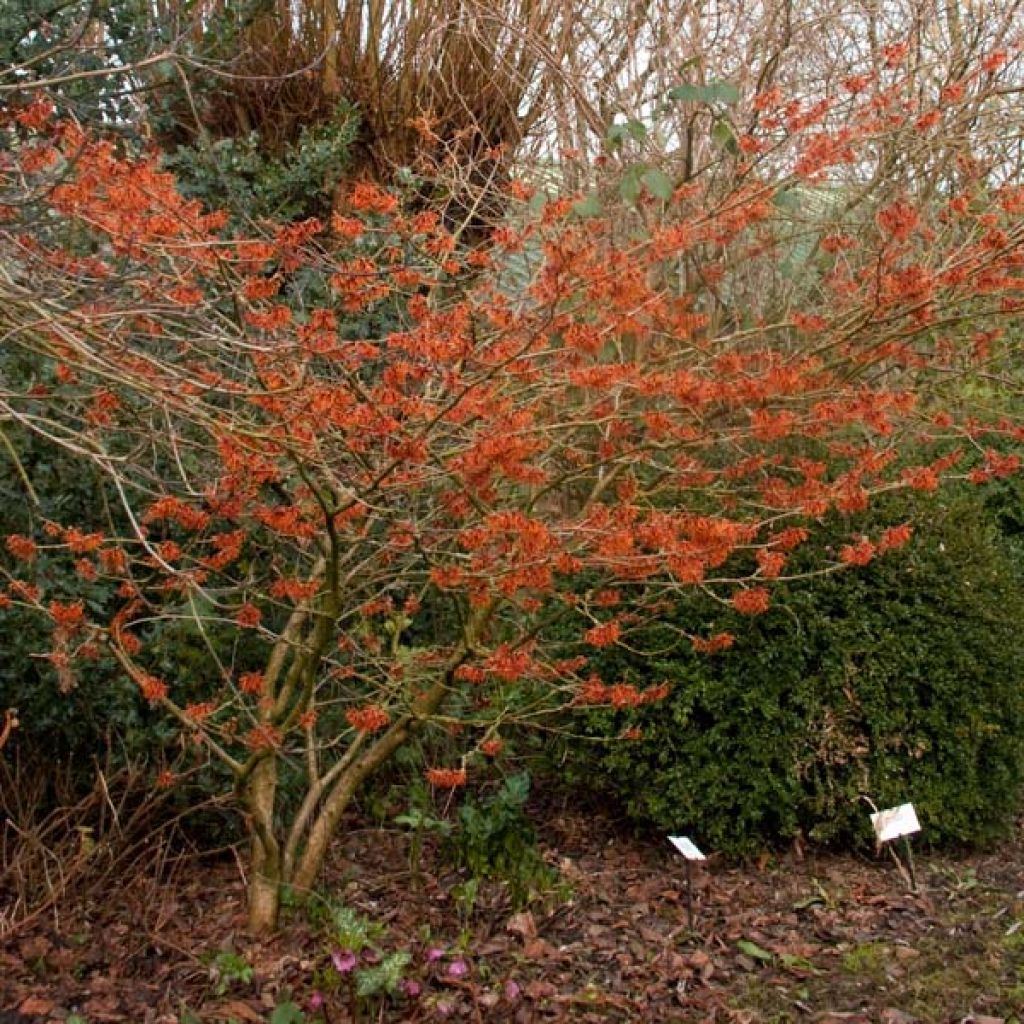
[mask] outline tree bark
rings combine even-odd
[[[251,875],[248,884],[248,929],[255,934],[266,934],[276,929],[280,904],[280,893],[283,882],[280,846],[274,832],[274,808],[277,778],[275,757],[267,756],[255,767],[246,785],[245,802],[249,813],[252,838]]]

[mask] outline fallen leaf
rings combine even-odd
[[[771,962],[774,958],[774,954],[752,941],[743,939],[737,942],[737,947],[741,952],[749,957],[765,962]]]
[[[511,934],[519,936],[524,942],[529,939],[537,938],[537,929],[535,920],[531,911],[526,910],[511,916],[505,926],[505,930]]]
[[[880,1017],[880,1024],[918,1024],[918,1018],[898,1009],[889,1007],[882,1010]]]
[[[240,1000],[230,1000],[219,1004],[204,1012],[215,1020],[229,1020],[233,1018],[238,1020],[251,1022],[251,1024],[263,1024],[265,1016],[248,1004]]]
[[[19,1005],[18,1009],[20,1013],[28,1015],[49,1016],[55,1007],[56,1004],[44,997],[30,995]]]
[[[523,994],[528,998],[532,1000],[537,1000],[551,997],[558,992],[557,986],[550,982],[542,979],[534,979],[527,984],[523,989]]]

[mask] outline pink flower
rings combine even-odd
[[[350,951],[335,950],[331,955],[331,961],[336,971],[340,974],[346,974],[351,972],[357,964],[358,960],[354,953]]]
[[[510,979],[506,981],[504,988],[504,994],[506,999],[511,1002],[519,998],[520,994],[520,986],[513,980]]]
[[[415,998],[419,996],[422,990],[421,984],[417,981],[413,979],[404,979],[401,984],[402,991],[410,998]]]
[[[308,1001],[309,1010],[312,1012],[317,1012],[325,1005],[325,996],[319,991],[314,991],[311,995]]]
[[[436,962],[444,957],[445,953],[444,949],[436,947],[428,949],[426,956],[427,962]]]
[[[467,963],[462,959],[456,959],[448,967],[447,971],[448,975],[458,978],[466,975],[469,970]]]

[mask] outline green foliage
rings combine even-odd
[[[609,651],[596,666],[605,678],[647,683],[670,680],[672,693],[664,703],[631,711],[595,710],[586,716],[589,733],[610,740],[632,725],[642,729],[640,740],[578,746],[570,751],[570,776],[616,796],[636,819],[696,835],[714,849],[743,853],[802,832],[818,841],[854,843],[869,839],[866,797],[881,807],[913,799],[931,842],[977,843],[1006,833],[1018,808],[1024,770],[1024,655],[1019,624],[1024,618],[1021,564],[976,493],[943,502],[894,499],[857,520],[831,520],[793,564],[793,572],[811,569],[857,531],[876,536],[884,526],[913,517],[916,535],[906,549],[880,557],[867,566],[778,585],[770,611],[751,620],[699,598],[679,604],[670,618],[628,639],[636,654]],[[727,629],[738,637],[734,648],[713,656],[694,653],[679,631],[704,634]]]
[[[164,160],[167,167],[176,174],[183,194],[201,200],[208,208],[228,210],[237,225],[260,220],[291,221],[330,215],[334,191],[349,162],[350,151],[358,130],[358,116],[353,107],[341,103],[332,120],[302,130],[299,139],[279,158],[269,154],[258,133],[221,139],[207,144],[180,147]]]
[[[455,863],[469,871],[474,882],[484,879],[497,880],[506,883],[514,907],[523,907],[533,894],[552,885],[555,879],[554,873],[544,862],[537,847],[535,832],[524,810],[530,786],[529,774],[524,772],[506,778],[500,788],[487,799],[468,797],[459,809],[458,826],[447,839],[446,846]]]
[[[384,1005],[398,994],[414,956],[406,949],[384,949],[390,937],[386,928],[366,915],[328,899],[314,900],[309,905],[310,920],[332,949],[329,965],[317,973],[315,980],[319,991],[334,993],[347,989],[351,998],[350,1008],[355,1019],[377,1019],[377,1011],[383,1012]]]
[[[144,106],[138,102],[137,90],[128,78],[109,73],[113,67],[125,67],[159,50],[162,45],[170,46],[181,26],[154,17],[153,7],[142,0],[60,0],[0,0],[0,66],[6,70],[18,67],[32,69],[21,76],[24,81],[56,80],[52,92],[62,106],[73,111],[78,119],[103,125],[129,136],[136,127]],[[15,75],[8,70],[5,85],[12,83]]]
[[[53,648],[52,632],[45,620],[30,611],[12,607],[0,613],[0,707],[18,707],[21,724],[17,738],[19,743],[46,751],[51,760],[80,759],[87,764],[103,749],[105,736],[117,735],[120,749],[143,750],[136,741],[156,725],[152,723],[132,687],[115,685],[120,674],[110,658],[100,658],[74,674],[74,684],[61,693],[58,677],[44,655]],[[45,600],[83,599],[90,615],[111,614],[118,604],[110,586],[77,578],[66,556],[56,557],[43,547],[31,565],[16,562],[1,542],[9,534],[32,534],[42,521],[75,522],[88,529],[108,531],[115,508],[99,472],[39,437],[6,424],[0,453],[0,567],[41,588]],[[31,371],[6,355],[0,358],[0,382],[18,387]]]
[[[342,948],[353,953],[359,953],[365,949],[373,947],[384,935],[383,927],[366,916],[343,904],[327,904],[328,924],[327,929],[333,942]]]
[[[271,1015],[269,1024],[302,1024],[306,1019],[305,1014],[297,1004],[290,1000],[279,1004],[274,1009]]]
[[[149,764],[156,771],[181,758],[180,728],[168,718],[146,704],[135,685],[101,645],[93,659],[74,663],[67,675],[58,674],[46,656],[55,648],[51,622],[31,610],[13,604],[0,612],[0,708],[18,708],[19,726],[12,739],[27,763],[38,763],[56,769],[45,774],[53,786],[46,798],[72,800],[79,788],[91,788],[98,762],[107,770]],[[46,523],[75,524],[84,531],[122,537],[131,533],[118,494],[101,472],[43,437],[8,422],[0,435],[0,571],[40,587],[43,602],[83,600],[89,619],[107,622],[124,602],[117,594],[117,580],[88,578],[76,570],[77,557],[53,550],[43,541],[31,563],[16,560],[3,542],[11,533],[44,537],[39,528]],[[223,662],[234,661],[242,671],[258,665],[249,662],[252,653],[221,625],[213,624],[200,631],[185,604],[182,618],[144,631],[143,638],[160,671],[177,682],[185,699],[199,699],[216,679],[217,665],[208,645],[212,643]],[[188,781],[176,787],[173,812],[202,805],[209,794],[223,792],[225,772],[221,766],[207,762],[190,771]],[[13,390],[26,390],[34,384],[57,387],[51,369],[11,352],[0,353],[0,383]],[[220,843],[236,838],[238,823],[235,814],[211,807],[200,811],[189,823]]]
[[[711,105],[718,104],[732,105],[738,102],[741,97],[741,92],[735,84],[727,81],[716,81],[703,85],[690,84],[680,84],[670,89],[668,93],[668,99],[677,101]]]
[[[219,997],[225,994],[236,985],[248,985],[252,982],[254,975],[254,969],[242,955],[228,951],[220,951],[212,959],[210,965],[211,976],[215,984],[215,992]]]
[[[412,961],[412,955],[406,951],[395,951],[384,956],[377,964],[361,968],[356,973],[356,993],[359,998],[364,999],[386,995],[395,995],[404,976],[406,969]]]

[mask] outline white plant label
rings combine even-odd
[[[911,803],[902,805],[871,814],[870,817],[878,842],[883,843],[922,831],[914,808]]]
[[[683,857],[690,861],[702,861],[706,859],[705,856],[688,837],[676,836],[669,836],[668,840]]]

